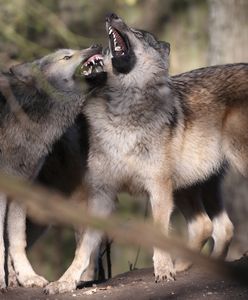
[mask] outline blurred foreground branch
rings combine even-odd
[[[87,213],[87,209],[84,205],[69,201],[57,193],[48,190],[21,179],[5,175],[0,173],[0,190],[10,197],[24,204],[27,208],[27,213],[36,221],[46,224],[53,222],[62,225],[79,227],[82,226],[88,226],[105,231],[110,237],[123,244],[131,243],[135,245],[140,245],[146,248],[157,247],[181,257],[191,260],[191,261],[204,267],[206,271],[237,280],[248,285],[248,269],[241,269],[218,260],[208,258],[187,248],[181,243],[174,239],[170,238],[164,236],[159,229],[152,225],[149,221],[144,224],[142,220],[129,223],[125,222],[120,216],[114,215],[106,219],[91,216]]]

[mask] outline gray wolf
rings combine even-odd
[[[248,110],[247,101],[248,65],[244,63],[204,68],[182,74],[177,78],[171,78],[168,73],[168,62],[169,48],[168,44],[157,40],[152,34],[130,28],[114,13],[107,17],[106,27],[109,37],[109,50],[104,57],[104,69],[107,74],[107,82],[87,99],[83,109],[89,124],[89,153],[86,177],[89,188],[89,209],[91,213],[103,217],[109,217],[115,206],[115,200],[117,193],[123,190],[137,194],[143,193],[149,197],[151,205],[154,222],[159,225],[164,234],[168,234],[169,223],[174,204],[173,192],[206,180],[221,169],[227,163],[236,167],[244,176],[248,176]],[[52,293],[74,289],[80,278],[81,273],[87,268],[91,253],[98,247],[102,237],[102,232],[88,229],[81,240],[72,264],[66,272],[58,281],[47,286],[45,291]],[[175,269],[170,255],[158,249],[154,249],[153,261],[156,281],[175,279]]]
[[[81,65],[94,55],[100,61],[101,46],[93,46],[81,51],[77,50],[63,49],[32,62],[13,66],[8,73],[2,73],[0,77],[0,143],[1,151],[0,168],[2,172],[23,177],[30,180],[34,180],[40,171],[47,156],[52,149],[53,145],[72,124],[79,113],[85,100],[85,85],[82,79]],[[25,208],[13,200],[9,205],[7,225],[10,259],[20,284],[25,287],[32,286],[43,286],[48,283],[45,279],[35,273],[26,256],[25,221],[26,223]],[[6,208],[6,200],[5,195],[1,193],[0,208],[0,288],[5,290],[4,253],[3,227]]]
[[[46,187],[57,191],[64,194],[68,199],[70,201],[80,196],[80,200],[85,198],[81,193],[82,178],[85,170],[85,165],[87,153],[87,143],[88,139],[87,134],[87,124],[85,118],[80,114],[73,125],[69,128],[66,131],[60,139],[53,144],[50,151],[46,157],[41,169],[34,181]],[[26,237],[27,249],[31,248],[32,246],[37,240],[48,228],[48,226],[42,226],[27,218],[26,227]],[[7,270],[6,270],[8,282],[8,286],[15,287],[13,286],[18,286],[18,282],[15,271],[10,263]],[[8,247],[7,242],[5,244],[5,249]]]

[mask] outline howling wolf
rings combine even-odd
[[[142,193],[148,196],[151,204],[154,221],[161,226],[164,234],[168,233],[169,222],[174,203],[173,192],[206,180],[228,163],[236,167],[244,176],[248,176],[248,88],[248,64],[241,64],[218,66],[194,70],[173,78],[168,75],[168,63],[169,45],[156,39],[152,34],[128,27],[116,14],[110,14],[107,18],[106,26],[109,37],[109,50],[104,57],[104,70],[108,76],[105,85],[91,94],[84,107],[84,112],[89,122],[89,151],[87,177],[89,188],[89,208],[92,213],[107,218],[114,208],[117,193],[124,190],[133,193]],[[60,279],[46,287],[47,292],[52,293],[74,289],[82,273],[87,267],[91,253],[99,246],[102,235],[99,231],[88,230],[82,238],[72,265]],[[155,281],[175,279],[175,270],[170,254],[155,248],[153,257]],[[83,65],[86,77],[92,74],[88,65]]]

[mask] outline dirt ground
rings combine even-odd
[[[234,281],[216,277],[197,267],[193,267],[189,271],[179,274],[175,282],[154,283],[154,279],[152,269],[143,269],[125,273],[117,276],[103,283],[95,284],[90,287],[84,287],[78,288],[76,292],[50,296],[43,294],[42,289],[26,289],[22,288],[10,289],[5,293],[0,295],[0,300],[58,300],[85,299],[98,300],[106,298],[112,300],[120,299],[122,300],[133,299],[137,300],[142,299],[146,300],[163,299],[180,299],[185,300],[190,299],[197,300],[202,299],[217,300],[226,299],[224,300],[248,299],[248,285],[244,286]],[[248,267],[248,258],[243,258],[234,264]]]

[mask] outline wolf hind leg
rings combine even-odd
[[[203,186],[202,191],[202,196],[205,208],[208,214],[212,221],[213,225],[213,232],[212,236],[214,243],[213,249],[211,255],[216,258],[220,258],[225,259],[230,244],[233,236],[234,227],[225,209],[222,199],[221,187],[222,175],[218,175],[212,177],[207,184]]]
[[[186,220],[188,229],[188,238],[187,243],[189,248],[196,251],[200,251],[208,239],[211,237],[213,229],[213,224],[206,212],[202,202],[201,193],[201,186],[196,186],[179,192],[175,198],[177,207],[180,209]],[[180,258],[175,259],[175,268],[176,272],[181,272],[186,270],[191,267],[192,263],[188,260]]]
[[[225,259],[227,255],[230,243],[231,243],[233,236],[234,231],[234,227],[225,210],[223,210],[219,215],[214,217],[213,220],[213,235],[212,235],[214,242],[214,247],[211,255],[216,258],[220,258]]]

